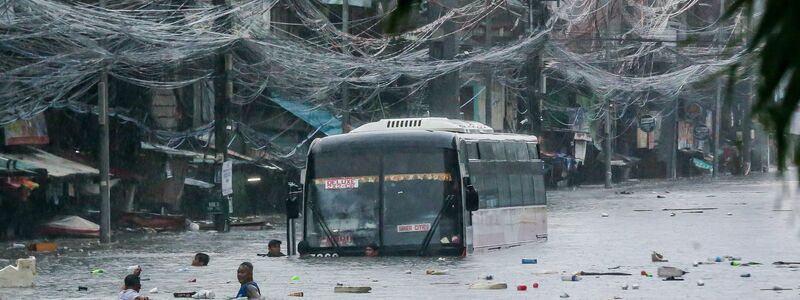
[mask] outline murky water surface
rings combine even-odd
[[[150,295],[153,299],[173,299],[172,293],[205,289],[215,290],[218,299],[234,295],[238,289],[235,272],[240,262],[249,261],[255,265],[255,277],[267,297],[280,299],[294,291],[301,291],[310,299],[372,299],[533,298],[556,299],[565,292],[573,299],[689,299],[797,299],[800,295],[800,269],[778,268],[771,264],[775,261],[800,261],[800,239],[798,233],[796,200],[776,201],[782,186],[773,180],[724,181],[718,183],[640,184],[635,187],[612,190],[583,188],[573,192],[550,192],[549,241],[460,259],[450,258],[443,262],[433,258],[409,257],[310,259],[256,257],[256,253],[265,253],[268,239],[284,239],[284,227],[269,231],[219,233],[193,232],[130,236],[111,246],[82,246],[87,240],[57,241],[70,249],[57,256],[53,254],[37,254],[37,287],[28,289],[0,289],[0,299],[115,299],[129,265],[143,266],[143,292],[158,287],[159,293]],[[641,271],[655,273],[659,264],[680,267],[690,272],[683,281],[667,281],[639,276]],[[726,263],[693,267],[692,262],[725,255],[737,256],[763,265],[735,268]],[[481,274],[492,274],[495,281],[509,283],[506,290],[468,290],[467,284],[480,281]],[[562,282],[558,272],[628,272],[634,276],[588,276],[577,282]],[[336,283],[372,286],[373,292],[365,295],[333,294]],[[194,252],[205,252],[211,255],[210,266],[202,268],[189,267]],[[695,213],[676,212],[674,217],[663,208],[715,207],[719,209]],[[5,265],[25,253],[0,249],[0,264]],[[649,253],[654,250],[665,255],[669,263],[651,263]],[[435,276],[425,275],[425,269],[449,270],[449,275]],[[537,265],[523,265],[520,258],[537,258]],[[624,284],[639,284],[640,290],[621,290]],[[760,291],[778,285],[791,291]],[[514,287],[526,283],[529,291],[519,292]],[[91,275],[90,270],[104,268],[105,274]],[[614,194],[622,190],[634,191],[631,195]],[[537,289],[530,288],[535,281],[541,286]],[[704,280],[705,286],[697,286],[697,280]],[[88,287],[88,291],[78,291],[78,286]],[[292,276],[299,276],[301,280],[291,281]],[[751,278],[739,277],[750,272]]]

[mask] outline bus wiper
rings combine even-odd
[[[441,208],[434,221],[427,233],[423,241],[422,246],[418,254],[420,256],[424,256],[426,253],[429,246],[434,233],[443,215],[445,210],[449,207],[455,198],[455,196],[451,194],[446,197],[444,203],[443,207]]]
[[[324,220],[320,210],[316,205],[312,205],[312,209],[314,213],[315,220],[331,243],[334,246],[335,252],[339,252],[339,247],[338,243],[333,236],[332,232],[328,226],[326,221]]]

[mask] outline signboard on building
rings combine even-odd
[[[651,115],[647,114],[646,114],[639,117],[639,127],[642,131],[647,132],[652,132],[656,127],[656,118]]]
[[[233,186],[232,182],[233,178],[232,169],[232,161],[225,161],[222,165],[221,177],[222,193],[223,196],[227,196],[233,194]]]
[[[711,131],[710,131],[709,127],[706,126],[701,124],[702,125],[696,125],[693,130],[694,136],[697,140],[703,141],[708,139],[710,135]]]
[[[32,118],[25,120],[21,119],[9,124],[4,127],[5,141],[5,145],[33,145],[48,144],[49,140],[46,121],[44,115],[40,113]]]

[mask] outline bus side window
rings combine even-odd
[[[480,157],[478,149],[478,144],[473,142],[467,142],[466,145],[467,158],[470,159],[479,159]]]
[[[500,161],[504,161],[508,160],[506,153],[505,147],[505,143],[497,142],[493,143],[491,143],[492,148],[495,156],[494,159]]]
[[[484,160],[494,160],[495,158],[494,152],[492,147],[492,143],[488,142],[480,142],[478,143],[479,155],[479,159]]]
[[[529,159],[539,159],[537,143],[527,143],[527,146],[529,155]]]
[[[528,153],[527,145],[524,143],[514,143],[513,146],[514,147],[514,151],[516,154],[516,159],[519,161],[527,161],[531,159],[529,156],[529,151]]]

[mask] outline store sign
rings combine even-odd
[[[698,125],[694,127],[693,132],[695,138],[702,141],[708,139],[710,135],[710,128],[704,125]]]
[[[397,228],[397,232],[424,232],[429,231],[431,227],[431,223],[423,223],[421,224],[416,224],[398,225]]]
[[[647,132],[651,132],[655,130],[656,124],[656,118],[651,115],[646,114],[639,117],[639,127],[642,131]]]
[[[48,144],[49,140],[46,121],[44,115],[40,113],[32,118],[26,120],[21,119],[4,126],[5,141],[5,145],[35,145]]]
[[[359,182],[358,178],[331,178],[325,180],[325,189],[353,189],[359,187]]]
[[[225,196],[233,194],[233,186],[232,182],[233,178],[232,169],[232,161],[225,161],[222,165],[221,177],[222,177],[221,183],[222,185],[222,195]]]

